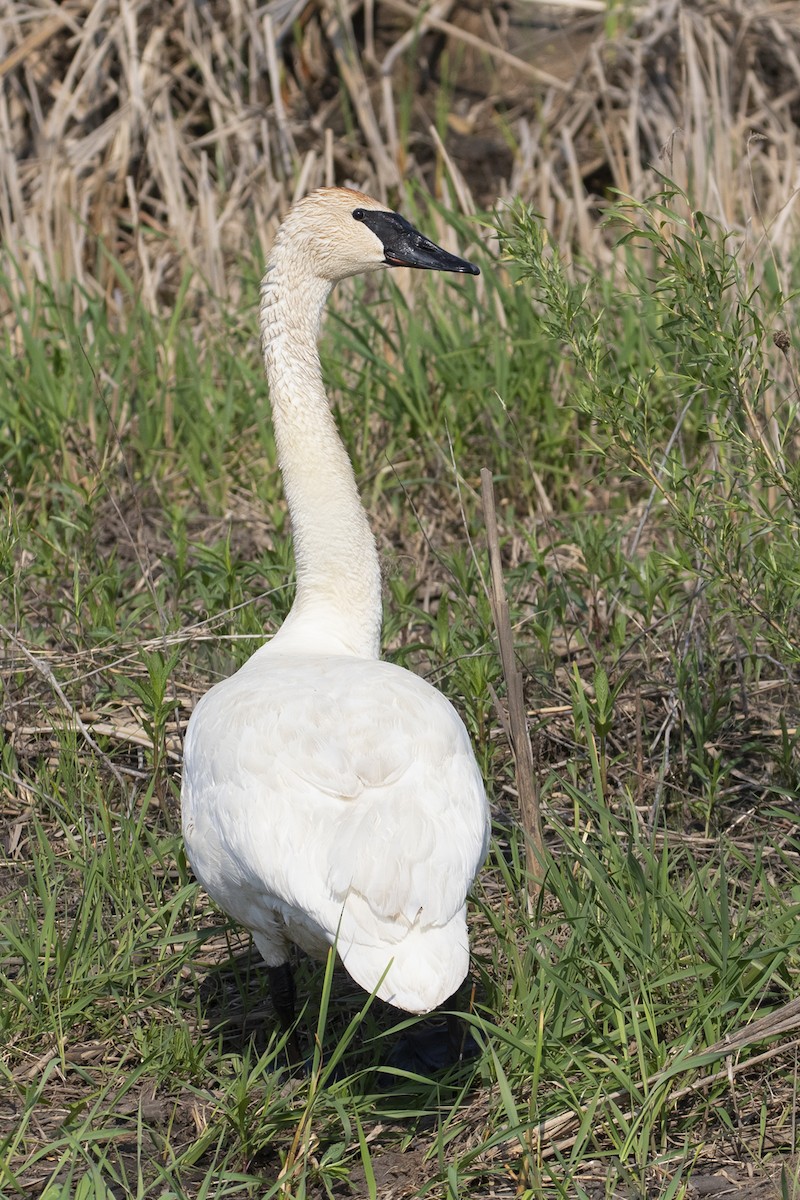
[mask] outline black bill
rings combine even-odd
[[[385,262],[389,265],[479,275],[480,271],[477,266],[448,252],[425,237],[400,215],[389,211],[385,212],[356,208],[353,213],[354,219],[361,221],[382,241],[385,253]]]

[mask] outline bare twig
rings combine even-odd
[[[532,748],[525,710],[521,672],[515,656],[509,611],[502,570],[492,476],[487,468],[481,470],[481,486],[492,582],[491,603],[507,690],[508,716],[520,803],[521,819],[526,842],[526,858],[528,878],[528,903],[531,912],[542,888],[544,869],[544,850],[538,789],[534,769]]]

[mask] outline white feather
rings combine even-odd
[[[287,962],[290,941],[318,956],[334,943],[348,972],[363,987],[408,1012],[427,1012],[451,996],[467,973],[469,957],[465,897],[486,854],[489,824],[485,792],[465,727],[449,701],[424,680],[377,657],[381,612],[377,552],[323,391],[315,342],[323,303],[333,279],[382,265],[383,247],[373,233],[351,219],[354,205],[382,207],[362,195],[335,189],[317,192],[294,208],[279,234],[265,281],[262,308],[265,357],[276,432],[296,545],[298,584],[296,603],[280,631],[235,674],[208,691],[192,714],[185,742],[182,799],[183,830],[189,857],[198,879],[223,910],[249,929],[269,966]]]

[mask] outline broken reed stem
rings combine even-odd
[[[533,756],[524,703],[522,677],[515,655],[509,611],[502,570],[492,474],[484,467],[481,471],[481,489],[492,584],[490,598],[507,692],[508,722],[501,712],[501,720],[510,732],[511,749],[514,757],[521,818],[526,848],[528,907],[531,913],[542,887],[545,861],[538,788],[533,765]]]

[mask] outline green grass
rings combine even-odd
[[[475,894],[473,987],[461,1000],[481,1054],[452,1078],[426,1083],[376,1075],[399,1015],[383,1012],[329,966],[302,968],[305,1026],[317,1032],[308,1078],[290,1079],[256,955],[195,886],[176,831],[180,734],[194,700],[276,629],[291,604],[291,547],[259,361],[254,307],[202,325],[180,297],[170,321],[154,319],[130,296],[128,321],[115,324],[97,301],[80,303],[56,285],[26,297],[0,356],[2,642],[2,855],[0,862],[0,1190],[4,1195],[177,1197],[382,1195],[388,1162],[403,1162],[405,1195],[445,1197],[683,1195],[692,1170],[722,1144],[751,1162],[796,1153],[794,1045],[742,1032],[795,997],[800,973],[797,688],[800,607],[796,355],[773,344],[774,330],[796,327],[797,301],[776,284],[798,264],[746,263],[735,241],[669,189],[644,206],[619,202],[608,224],[614,262],[566,265],[525,209],[502,215],[501,258],[472,247],[482,280],[417,279],[412,302],[388,280],[360,282],[339,295],[323,341],[326,375],[385,560],[387,653],[437,682],[465,714],[494,803],[496,840]],[[511,761],[494,702],[504,688],[491,621],[477,476],[485,464],[495,473],[511,613],[526,686],[547,827],[547,872],[537,911],[529,915]]]

